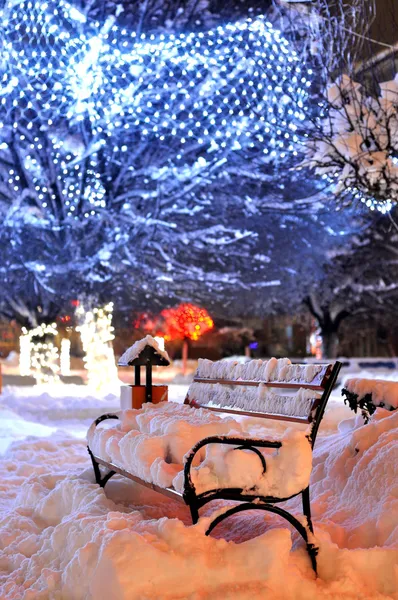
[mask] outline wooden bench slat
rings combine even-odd
[[[192,407],[199,408],[204,408],[204,409],[216,412],[221,412],[231,414],[238,416],[242,415],[245,416],[249,416],[259,418],[264,418],[292,422],[303,423],[307,424],[311,422],[310,416],[306,417],[299,417],[287,415],[283,415],[275,413],[263,413],[252,411],[246,411],[239,408],[235,410],[232,408],[225,408],[214,406],[210,406],[206,404],[201,404],[196,401],[189,402]]]
[[[272,388],[293,389],[297,390],[301,388],[304,388],[316,391],[323,391],[324,386],[317,384],[310,384],[303,382],[298,383],[286,382],[287,383],[275,382],[249,381],[243,380],[233,380],[213,379],[194,377],[192,382],[198,383],[217,384],[235,386],[259,386],[260,384],[265,387]]]
[[[333,365],[331,363],[323,364],[313,365],[321,368],[313,377],[311,381],[307,381],[306,379],[297,379],[293,378],[285,380],[279,380],[271,379],[267,381],[254,379],[250,380],[242,375],[238,379],[231,380],[224,377],[210,376],[203,376],[199,365],[195,378],[198,382],[207,381],[223,382],[224,381],[233,381],[233,384],[242,385],[241,381],[250,381],[250,385],[257,385],[261,382],[268,387],[283,387],[288,388],[292,386],[295,389],[302,387],[310,389],[323,390],[326,386],[331,373]],[[304,376],[306,368],[312,365],[306,364],[290,364],[289,367],[301,367],[303,377]],[[212,363],[215,365],[218,363]],[[286,375],[289,376],[288,372]]]
[[[93,455],[96,461],[101,465],[127,478],[148,488],[167,496],[184,504],[185,504],[182,493],[177,491],[172,488],[163,488],[152,483],[146,481],[137,476],[134,475],[120,467],[104,460],[97,456]]]

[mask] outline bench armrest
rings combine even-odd
[[[109,419],[119,419],[119,414],[121,413],[108,413],[103,415],[102,415],[96,419],[95,420],[90,426],[87,432],[87,440],[90,440],[91,436],[98,425],[102,422]]]
[[[184,473],[185,484],[184,487],[184,497],[188,497],[195,494],[195,487],[192,481],[191,474],[191,466],[194,458],[198,451],[204,446],[210,444],[224,444],[238,446],[236,449],[247,449],[256,453],[260,458],[263,468],[263,473],[265,473],[266,467],[265,460],[262,454],[257,448],[273,448],[277,449],[281,447],[282,443],[278,441],[270,441],[251,438],[246,438],[219,436],[210,436],[199,441],[191,450],[185,458]]]

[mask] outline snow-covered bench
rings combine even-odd
[[[232,514],[249,509],[259,509],[275,513],[290,522],[304,539],[315,570],[317,549],[311,539],[313,531],[310,507],[309,480],[312,467],[312,450],[325,407],[341,366],[337,361],[334,365],[292,365],[288,359],[270,359],[269,361],[253,360],[243,365],[236,362],[199,360],[198,369],[183,405],[171,402],[154,405],[147,403],[139,410],[133,409],[101,416],[91,426],[88,433],[88,450],[92,460],[96,480],[103,488],[112,475],[117,473],[189,506],[193,523],[198,521],[200,508],[216,498],[241,502],[216,515],[207,531],[208,535],[217,524]],[[262,439],[249,437],[242,424],[242,419],[237,420],[233,418],[242,415],[310,425],[305,432],[289,428],[277,439]],[[305,521],[275,505],[301,494]],[[118,419],[116,426],[104,428],[96,426],[109,419]],[[217,413],[228,413],[227,418]]]
[[[359,408],[366,424],[369,421],[370,417],[375,411],[378,406],[391,411],[398,408],[398,381],[376,379],[352,378],[346,381],[342,390],[342,394],[344,398],[344,403],[347,403],[356,414]]]

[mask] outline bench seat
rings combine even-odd
[[[221,418],[214,413],[170,402],[153,405],[148,403],[140,410],[132,409],[120,412],[118,421],[108,428],[92,427],[88,433],[88,445],[98,461],[105,462],[112,466],[134,475],[147,483],[166,489],[172,489],[182,495],[184,491],[184,457],[196,443],[211,436],[222,436],[235,439],[242,443],[246,440],[260,441],[258,428],[255,438],[243,428],[242,424],[231,417]],[[244,493],[285,498],[299,492],[308,486],[312,463],[312,451],[305,432],[287,429],[280,439],[281,447],[261,452],[267,460],[267,469],[263,474],[263,462],[260,457],[252,452],[244,451],[237,452],[228,445],[207,445],[198,453],[191,472],[192,481],[198,494],[214,489],[240,487]],[[267,434],[268,441],[276,442],[275,435]]]

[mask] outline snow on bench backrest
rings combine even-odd
[[[221,361],[215,362],[205,359],[199,359],[198,368],[193,381],[188,391],[187,400],[190,404],[207,408],[260,414],[282,416],[290,420],[307,421],[311,420],[311,413],[325,386],[332,367],[331,365],[293,365],[289,359],[271,359],[267,361],[259,360],[251,360],[244,364],[233,361]],[[279,392],[279,388],[286,389],[287,393]]]

